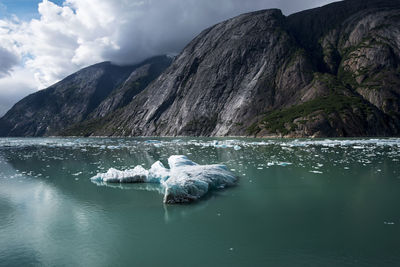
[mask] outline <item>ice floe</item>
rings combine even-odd
[[[141,166],[138,166],[133,169],[122,171],[117,170],[113,168],[109,169],[106,173],[100,173],[90,179],[97,184],[110,183],[158,183],[163,188],[164,196],[164,203],[172,204],[177,203],[188,203],[199,199],[207,194],[210,190],[226,188],[235,184],[237,180],[236,176],[223,165],[200,165],[190,160],[185,156],[174,155],[168,158],[168,162],[170,169],[165,168],[163,164],[159,161],[155,162],[148,171]]]
[[[148,180],[148,175],[149,171],[145,170],[141,165],[137,166],[133,169],[122,171],[112,168],[111,168],[105,173],[100,173],[90,179],[93,181],[96,182],[121,183],[140,183],[147,182]]]
[[[282,162],[272,161],[274,162],[269,162],[268,161],[267,166],[272,166],[276,165],[285,167],[286,166],[292,165],[292,163],[288,162]]]
[[[149,171],[149,176],[148,174],[147,182],[152,183],[161,183],[166,180],[170,177],[170,170],[164,167],[164,166],[160,161],[156,161],[151,167]]]
[[[310,173],[321,174],[323,174],[323,172],[314,170],[311,170]]]

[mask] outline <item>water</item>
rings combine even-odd
[[[216,139],[158,139],[154,142],[147,139],[0,139],[0,266],[48,265],[53,266],[283,266],[400,266],[400,139],[360,140],[274,140],[238,139],[234,140]],[[224,164],[239,176],[238,186],[226,190],[213,192],[200,202],[190,205],[167,206],[161,203],[163,197],[156,185],[131,185],[97,186],[89,181],[91,177],[110,168],[125,169],[140,165],[148,169],[158,159],[165,164],[168,157],[175,154],[186,155],[199,164]]]

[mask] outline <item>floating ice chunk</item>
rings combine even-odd
[[[149,171],[148,182],[153,183],[160,183],[166,180],[170,177],[170,170],[164,167],[164,166],[160,161],[156,161],[151,167]]]
[[[207,147],[212,146],[216,148],[232,148],[235,150],[239,150],[243,148],[238,144],[244,145],[243,144],[243,143],[236,140],[232,140],[218,141],[214,140],[216,141],[205,143],[203,143],[202,146]]]
[[[281,166],[287,166],[292,165],[292,163],[286,162],[279,162],[278,165]]]
[[[161,188],[164,193],[164,203],[172,204],[177,203],[185,203],[197,200],[205,195],[211,190],[225,188],[229,186],[233,186],[237,180],[236,176],[223,165],[200,165],[190,160],[185,156],[172,156],[168,158],[169,169],[165,168],[163,164],[159,161],[155,162],[148,171],[140,165],[130,170],[120,171],[112,168],[106,173],[100,173],[90,179],[95,183],[102,185],[105,183],[153,183],[160,184]]]
[[[139,165],[140,166],[137,166],[133,169],[122,171],[113,168],[109,169],[106,173],[100,173],[90,179],[93,181],[96,182],[121,183],[134,183],[147,182],[148,178],[148,174],[149,172]]]
[[[272,166],[276,165],[285,167],[286,166],[292,165],[292,163],[288,162],[282,162],[272,161],[274,162],[269,162],[268,161],[267,166]]]
[[[191,202],[202,197],[211,189],[221,189],[235,184],[237,178],[223,165],[186,165],[188,166],[172,167],[171,170],[171,176],[163,184],[165,187],[164,203],[182,203]]]
[[[219,148],[226,148],[229,146],[225,144],[215,144],[214,147]]]
[[[152,144],[154,147],[159,148],[163,146],[163,143],[161,141],[157,140],[147,140],[143,142],[146,144]]]
[[[386,222],[385,220],[384,224],[389,225],[394,225],[396,223],[392,222]]]
[[[198,164],[190,160],[185,156],[179,155],[172,155],[174,156],[170,156],[168,160],[168,163],[171,169],[184,166],[193,166],[198,165]]]
[[[162,142],[158,140],[147,140],[143,143],[154,144],[159,144]]]

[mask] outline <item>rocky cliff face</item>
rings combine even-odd
[[[221,136],[246,135],[269,136],[386,136],[400,134],[399,97],[400,83],[399,62],[400,1],[362,1],[354,0],[336,3],[320,8],[303,12],[285,18],[279,10],[266,10],[242,15],[207,29],[191,42],[164,73],[142,93],[135,96],[132,102],[100,127],[92,130],[92,135],[112,135],[147,136],[152,135],[173,136],[184,135]]]
[[[202,136],[316,136],[391,136],[400,134],[400,0],[347,0],[285,17],[280,10],[265,10],[241,15],[207,29],[192,41],[163,73],[143,90],[136,90],[129,78],[121,90],[131,92],[127,98],[118,90],[89,113],[86,119],[63,131],[65,135],[146,136],[177,136],[181,135]],[[113,105],[115,101],[125,105]]]
[[[215,26],[205,31],[188,45],[169,69],[165,72],[141,94],[136,96],[126,109],[122,111],[117,120],[110,122],[111,129],[106,129],[106,134],[127,135],[230,135],[240,133],[247,125],[241,126],[237,124],[252,120],[266,111],[268,107],[272,109],[277,102],[281,103],[283,98],[291,97],[291,93],[297,91],[311,79],[308,75],[303,75],[307,66],[306,59],[299,63],[299,69],[294,70],[294,75],[298,74],[299,82],[291,84],[291,90],[286,92],[287,96],[275,95],[275,85],[273,80],[282,65],[286,63],[286,58],[294,54],[292,40],[284,28],[285,18],[279,10],[269,10],[250,14],[246,14]],[[110,132],[116,128],[122,131]],[[269,61],[274,58],[274,62]]]
[[[103,117],[115,110],[128,104],[132,97],[139,93],[164,70],[171,64],[171,58],[164,56],[150,59],[137,65],[129,66],[117,66],[107,62],[97,64],[84,69],[68,77],[56,84],[46,89],[33,94],[25,98],[16,104],[0,121],[0,135],[5,136],[42,136],[57,135],[66,128],[90,119]]]

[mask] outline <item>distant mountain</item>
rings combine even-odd
[[[99,63],[81,70],[73,74],[56,84],[46,89],[30,95],[19,102],[0,120],[0,136],[43,136],[58,135],[67,128],[87,120],[103,117],[116,110],[127,105],[134,96],[142,91],[147,85],[161,74],[171,63],[172,59],[166,56],[158,56],[136,65],[126,66],[118,66],[108,62]]]
[[[105,105],[99,104],[88,113],[82,112],[73,114],[87,114],[84,118],[56,133],[65,135],[138,136],[258,136],[316,137],[396,136],[400,134],[400,0],[348,0],[331,4],[323,7],[305,11],[286,17],[277,9],[259,11],[242,15],[216,25],[204,31],[192,41],[163,73],[143,90],[134,91],[128,98],[118,97],[125,104],[115,106],[109,105],[113,100],[109,98]],[[19,120],[10,120],[15,111],[11,110],[2,121],[14,127]],[[40,113],[26,113],[27,117],[42,118]],[[125,88],[132,88],[132,84],[128,83]],[[20,131],[24,136],[31,133]]]

